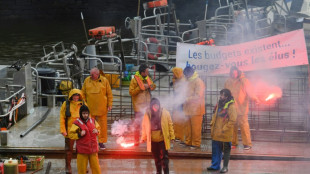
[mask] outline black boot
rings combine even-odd
[[[227,167],[223,167],[220,171],[220,173],[224,173],[228,172],[228,168]]]
[[[224,150],[223,163],[223,167],[220,172],[220,173],[224,173],[228,172],[228,165],[230,157],[230,154],[231,148],[229,143],[224,143]]]

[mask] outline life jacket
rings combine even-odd
[[[137,75],[134,76],[141,90],[145,90],[144,84],[140,77]],[[152,84],[152,82],[149,76],[148,78],[146,78],[147,83],[149,86],[152,91],[154,88]]]
[[[80,131],[85,130],[86,132],[86,134],[82,137],[76,141],[76,147],[77,153],[86,154],[98,153],[98,145],[97,138],[97,134],[92,133],[93,129],[97,128],[96,127],[95,124],[95,120],[91,118],[88,119],[87,122],[83,122],[79,117],[74,123],[76,125],[80,128]]]

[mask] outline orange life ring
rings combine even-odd
[[[162,51],[162,50],[161,46],[159,42],[156,38],[152,37],[148,38],[146,40],[147,45],[155,44],[159,45],[157,47],[157,53],[148,53],[148,58],[154,60],[158,59],[158,58],[160,55]],[[144,47],[144,51],[146,51],[146,47]]]

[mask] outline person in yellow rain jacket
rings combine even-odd
[[[84,80],[84,84],[83,85],[82,90],[85,96],[85,100],[88,105],[90,112],[92,118],[96,118],[94,119],[99,123],[100,127],[100,132],[101,132],[98,139],[99,141],[99,146],[100,150],[102,150],[106,149],[105,145],[103,144],[107,142],[108,135],[107,132],[107,118],[108,110],[109,112],[112,108],[113,97],[111,88],[109,83],[107,79],[99,74],[99,70],[97,68],[93,68],[90,72],[90,77],[88,77]]]
[[[76,140],[77,160],[77,164],[78,174],[87,174],[87,170],[88,160],[93,174],[99,174],[101,173],[98,156],[98,149],[97,136],[99,133],[100,128],[99,124],[95,121],[95,119],[89,117],[89,110],[87,106],[85,105],[81,105],[79,113],[80,117],[76,120],[75,120],[70,129],[69,134],[69,138],[75,140]]]
[[[129,93],[131,96],[135,115],[134,126],[135,130],[134,132],[135,146],[139,145],[139,141],[141,128],[140,127],[142,119],[143,116],[147,107],[149,107],[150,102],[151,98],[151,91],[155,90],[156,86],[148,75],[149,75],[149,69],[147,65],[145,64],[141,64],[139,68],[139,71],[136,72],[133,79],[131,80],[129,88]]]
[[[186,129],[185,130],[186,139],[185,140],[185,144],[179,144],[182,146],[190,146],[190,149],[194,150],[200,148],[201,142],[201,132],[203,116],[205,113],[205,86],[203,81],[199,78],[198,73],[194,71],[192,67],[188,66],[183,70],[183,73],[186,78],[188,85],[187,83],[187,88],[185,92],[186,94],[186,100],[184,104],[183,105],[183,109],[184,113],[188,118],[188,119],[185,124]]]
[[[230,70],[230,77],[225,83],[225,88],[230,90],[235,100],[236,104],[237,112],[238,114],[236,123],[234,127],[234,131],[232,143],[232,148],[236,148],[238,144],[238,127],[240,127],[242,140],[243,144],[245,150],[249,150],[252,146],[250,130],[248,121],[249,99],[250,98],[251,98],[257,102],[259,102],[256,96],[251,93],[250,90],[253,89],[249,81],[244,75],[237,67],[233,66]]]
[[[184,142],[184,135],[185,137],[184,130],[184,124],[186,121],[187,120],[183,112],[183,105],[185,97],[183,94],[186,85],[184,76],[183,75],[183,69],[178,67],[176,67],[172,69],[173,75],[173,79],[174,99],[174,105],[172,113],[172,118],[174,126],[174,130],[176,138],[176,141],[179,141]]]
[[[73,122],[78,118],[79,118],[79,112],[80,108],[83,104],[83,95],[81,90],[77,89],[72,89],[69,93],[68,100],[63,103],[60,112],[60,132],[65,138],[65,153],[66,169],[66,173],[70,174],[72,173],[71,168],[71,162],[73,149],[74,143],[75,141],[68,138],[68,133],[71,127]]]
[[[223,167],[219,173],[224,173],[228,172],[228,165],[230,156],[232,136],[233,134],[233,129],[236,121],[237,115],[234,98],[232,97],[231,93],[228,89],[224,89],[220,91],[220,99],[214,110],[214,113],[210,124],[211,128],[212,148],[212,165],[206,169],[211,170],[219,170],[220,168],[222,157],[223,159]],[[223,157],[222,152],[225,152]]]
[[[160,101],[156,98],[152,98],[151,100],[149,109],[146,112],[143,118],[142,125],[142,130],[141,143],[146,142],[147,144],[147,151],[152,152],[155,163],[156,169],[158,174],[161,174],[163,169],[165,174],[169,173],[169,162],[168,151],[170,148],[170,141],[174,141],[175,137],[173,128],[173,124],[169,112],[165,109],[160,106]]]

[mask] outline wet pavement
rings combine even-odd
[[[8,134],[8,146],[0,146],[0,152],[28,152],[39,153],[43,151],[47,153],[63,153],[64,147],[64,139],[59,132],[59,107],[52,108],[51,111],[45,120],[31,132],[22,138],[20,136],[23,132],[44,115],[48,108],[44,107],[36,107],[32,114],[21,120],[11,128]],[[243,150],[243,146],[238,146],[237,149],[232,149],[231,154],[231,159],[254,159],[277,160],[310,160],[310,143],[292,143],[270,142],[261,142],[253,141],[253,148],[249,150]],[[137,147],[122,148],[116,141],[117,137],[109,135],[108,141],[106,145],[108,149],[99,153],[103,155],[113,156],[125,156],[129,157],[136,156],[151,156],[151,154],[146,151],[146,144],[141,144]],[[191,158],[210,158],[212,151],[211,144],[211,140],[202,139],[202,143],[201,148],[196,150],[191,150],[187,147],[181,147],[177,142],[173,144],[173,147],[170,151],[170,156],[174,157]],[[132,141],[132,138],[128,139]]]
[[[44,169],[36,173],[44,173],[47,166],[47,162],[52,161],[51,174],[59,174],[64,173],[64,161],[63,157],[64,147],[64,139],[59,132],[59,107],[53,108],[45,120],[31,132],[22,138],[20,136],[23,132],[44,115],[48,109],[45,107],[37,107],[30,115],[20,121],[9,130],[8,137],[8,146],[0,146],[0,158],[9,157],[13,157],[17,154],[34,154],[47,155],[44,164]],[[309,143],[292,143],[270,142],[260,142],[254,141],[252,150],[243,150],[242,146],[237,147],[237,149],[232,149],[231,154],[231,160],[229,166],[229,173],[240,174],[290,174],[310,173],[310,147]],[[146,152],[146,144],[141,144],[137,148],[136,146],[125,148],[116,143],[117,137],[109,135],[107,149],[99,152],[100,164],[102,173],[110,173],[114,174],[123,173],[155,173],[155,167],[151,153]],[[206,170],[211,161],[211,140],[203,139],[201,148],[196,150],[191,150],[187,147],[181,147],[178,142],[173,144],[173,148],[169,151],[170,161],[170,173],[201,173],[206,174],[219,173],[219,171],[210,172]],[[76,173],[76,160],[72,160],[73,173]],[[127,139],[132,141],[132,138]],[[59,154],[54,156],[52,154]]]
[[[310,161],[280,161],[258,160],[230,160],[228,174],[306,174],[310,173]],[[104,174],[150,174],[155,173],[156,169],[153,159],[110,159],[100,158],[99,163],[100,161],[101,173]],[[210,159],[170,159],[169,166],[170,174],[216,174],[220,171],[209,171],[206,169],[210,164]],[[50,174],[64,174],[64,169],[65,159],[46,159],[44,163],[44,169],[36,173],[41,174],[45,174],[47,164],[50,160],[51,164]],[[77,174],[76,162],[75,158],[72,161],[72,170],[73,174]],[[27,174],[29,174],[33,171],[28,171]],[[91,174],[91,171],[88,172]]]

